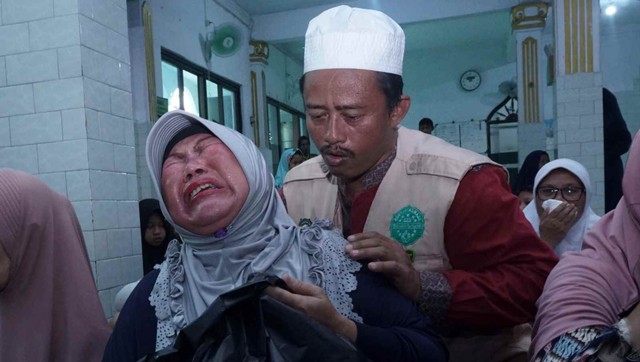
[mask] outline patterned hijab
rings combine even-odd
[[[10,259],[10,272],[8,284],[0,293],[0,361],[100,361],[110,332],[99,300],[80,226],[71,203],[34,177],[23,172],[7,169],[0,170],[0,242]]]
[[[161,195],[161,179],[163,156],[172,139],[184,129],[195,124],[204,126],[230,149],[243,169],[249,185],[247,200],[238,214],[224,232],[211,235],[197,235],[173,222],[164,202],[164,197],[160,197],[161,208],[167,220],[173,224],[184,243],[171,242],[167,254],[167,261],[162,265],[159,276],[151,296],[159,320],[158,327],[157,349],[163,348],[171,342],[176,332],[200,316],[219,295],[245,283],[253,273],[288,274],[298,279],[322,286],[338,311],[349,317],[358,318],[352,311],[351,301],[346,293],[355,289],[356,281],[352,273],[360,269],[360,264],[349,259],[344,252],[345,240],[327,225],[316,225],[301,229],[289,217],[275,188],[264,158],[251,140],[231,129],[182,111],[174,111],[166,114],[157,121],[147,139],[147,161],[157,194]]]
[[[570,159],[557,159],[546,164],[539,170],[536,176],[533,190],[533,194],[536,195],[537,189],[541,181],[554,170],[561,169],[565,169],[575,175],[581,181],[585,188],[585,208],[580,218],[569,230],[564,238],[555,246],[554,250],[558,256],[570,251],[581,251],[583,240],[585,235],[600,218],[591,208],[590,203],[593,196],[593,191],[588,172],[582,164]],[[538,213],[537,214],[535,199],[523,210],[526,217],[532,225],[535,231],[540,234],[539,228],[540,220]]]
[[[531,347],[532,355],[537,355],[541,349],[555,338],[565,333],[588,326],[609,326],[617,322],[622,314],[640,301],[640,292],[638,288],[640,284],[640,131],[632,143],[623,179],[623,196],[615,209],[605,215],[591,230],[585,237],[583,249],[580,253],[570,253],[563,257],[549,275],[543,292],[537,303],[538,312],[534,323],[534,336]]]

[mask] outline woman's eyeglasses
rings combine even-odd
[[[579,200],[582,196],[584,192],[584,188],[571,186],[563,188],[559,188],[551,186],[547,187],[542,187],[538,188],[537,193],[538,197],[542,200],[552,199],[556,197],[558,192],[560,192],[563,198],[567,201],[575,201]]]

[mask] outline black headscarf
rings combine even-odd
[[[526,158],[521,167],[519,172],[515,183],[513,187],[513,192],[516,196],[522,191],[528,191],[532,192],[534,184],[535,177],[540,167],[539,163],[542,156],[545,155],[549,158],[548,153],[541,150],[537,150],[530,153]]]
[[[156,264],[160,264],[164,259],[165,254],[168,244],[174,237],[173,230],[168,222],[163,218],[160,206],[159,201],[155,199],[144,199],[139,202],[140,224],[142,249],[143,263],[143,269],[145,275],[151,271]],[[166,234],[164,241],[158,246],[152,246],[145,242],[145,233],[150,217],[155,214],[160,215],[163,221]]]

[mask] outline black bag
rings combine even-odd
[[[198,318],[180,332],[173,346],[147,356],[142,361],[172,362],[177,361],[201,361],[206,362],[233,361],[367,361],[366,357],[351,344],[309,317],[263,293],[266,288],[272,285],[286,288],[286,284],[280,279],[274,276],[259,275],[246,284],[222,295]]]

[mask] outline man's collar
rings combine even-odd
[[[396,156],[398,148],[394,147],[393,151],[381,162],[375,166],[361,177],[361,186],[358,192],[366,190],[377,186],[381,183],[383,179],[390,167]],[[340,179],[338,179],[338,185],[341,195],[346,196],[346,184]]]

